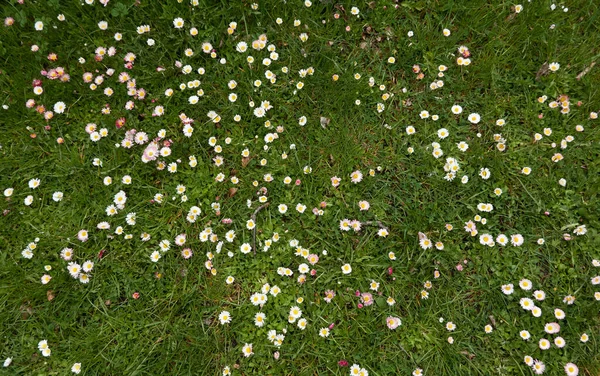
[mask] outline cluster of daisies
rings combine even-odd
[[[282,146],[286,128],[276,116],[287,103],[279,103],[269,95],[275,90],[287,90],[294,96],[299,95],[316,71],[314,67],[305,65],[295,73],[285,64],[285,50],[265,34],[244,37],[237,32],[237,22],[228,22],[226,31],[232,41],[215,46],[208,40],[183,46],[183,56],[172,64],[178,81],[165,89],[163,94],[152,93],[141,86],[134,74],[141,61],[134,53],[114,46],[94,45],[89,63],[84,56],[77,60],[83,72],[80,81],[92,92],[108,102],[96,110],[107,119],[113,110],[133,112],[148,107],[152,117],[161,117],[166,114],[170,99],[185,95],[184,102],[196,108],[208,97],[206,81],[211,68],[195,64],[198,60],[197,45],[203,57],[213,59],[217,69],[232,63],[224,56],[242,57],[242,69],[249,67],[257,74],[245,88],[246,77],[229,77],[223,88],[227,105],[240,105],[240,112],[231,115],[234,125],[249,121],[259,121],[267,132],[262,139],[262,152],[267,153],[281,147],[280,160],[286,160],[296,145]],[[136,160],[172,175],[180,171],[183,158],[173,155],[178,137],[164,129],[150,133],[150,127],[127,128],[127,118],[120,116],[114,122],[119,141],[114,147],[137,152]],[[224,156],[225,149],[240,145],[243,168],[253,158],[260,168],[267,169],[276,164],[258,151],[253,154],[244,140],[211,136],[208,140],[209,150],[205,158],[214,169],[214,181],[234,187],[240,186],[241,180],[232,170]],[[44,69],[32,81],[33,98],[26,99],[25,106],[43,116],[48,132],[55,114],[62,114],[70,109],[65,102],[43,103],[49,81],[69,83],[72,79],[63,66],[59,66],[57,53],[50,52],[46,59],[53,68]],[[424,147],[437,160],[443,161],[443,180],[452,183],[467,163],[459,157],[442,157],[451,150],[450,155],[465,155],[470,147],[466,140],[451,140],[456,136],[447,127],[440,127],[431,135],[435,140]],[[255,242],[240,242],[235,230],[229,229],[224,234],[206,226],[198,235],[199,242],[214,245],[214,250],[206,253],[205,269],[213,276],[217,276],[216,257],[233,258],[237,251],[246,256],[257,249]],[[293,265],[279,266],[274,271],[281,277],[297,276],[296,282],[301,285],[316,275],[319,261],[327,256],[327,251],[317,252],[301,246],[299,240],[291,239],[288,245],[300,259]],[[250,219],[238,219],[248,231],[257,232],[255,214],[269,202],[267,183],[282,181],[285,186],[301,186],[302,180],[265,171],[261,180],[267,184],[259,188],[261,179],[254,180],[252,186],[258,189],[255,196],[259,206],[249,199],[247,206],[256,210]],[[477,226],[485,226],[488,220],[478,215],[464,224],[465,231],[485,246],[523,246],[525,237],[517,233],[512,235],[480,233]],[[181,112],[178,116],[180,129],[185,138],[192,138],[196,129],[226,126],[228,109],[207,107],[206,120],[198,121]],[[254,325],[261,329],[276,320],[265,312],[269,298],[283,292],[279,286],[266,283],[246,299],[257,311],[253,317]],[[161,239],[149,256],[150,262],[158,263],[175,244],[184,260],[195,255],[190,245],[191,235],[180,233],[173,239]],[[560,323],[567,315],[561,308],[554,308],[552,321],[543,326],[547,336],[538,340],[539,349],[564,348],[566,341],[560,334]],[[70,276],[83,284],[88,284],[95,264],[90,260],[76,262],[73,248],[63,248],[60,252]],[[114,194],[112,202],[104,209],[107,220],[96,224],[97,231],[106,231],[125,209],[128,199],[127,192],[121,189]],[[366,83],[377,96],[373,111],[383,117],[395,94],[383,83],[370,76]],[[441,90],[445,85],[443,78],[452,73],[446,65],[439,65],[436,70],[427,70],[416,64],[411,68],[418,82],[431,72],[429,90]],[[367,226],[376,226],[378,237],[386,238],[391,232],[382,222],[343,218],[338,222],[341,231],[358,233]],[[490,121],[500,128],[508,124],[504,119],[484,119],[474,111],[464,118],[462,105],[456,104],[450,108],[450,116],[473,126]],[[92,143],[101,144],[112,135],[103,119],[88,123],[83,128]],[[381,295],[380,282],[371,279],[368,291],[355,290],[356,308],[372,307],[375,300],[374,294]],[[535,317],[543,317],[541,303],[546,298],[543,290],[536,290],[531,297],[521,297],[519,305]],[[304,299],[300,297],[289,309],[287,321],[303,331],[310,325],[301,308]],[[181,16],[172,20],[173,31],[196,37],[201,33]],[[280,332],[270,328],[266,339],[278,350],[282,347],[289,330],[284,327]],[[455,61],[461,71],[471,65],[473,56],[467,46],[460,46]],[[561,95],[547,104],[550,109],[559,109],[563,115],[571,112],[569,96]],[[419,246],[424,250],[444,250],[444,243],[419,233]],[[202,210],[198,204],[186,207],[185,220],[191,224],[201,221]],[[266,253],[280,238],[278,232],[258,240],[260,249]],[[302,215],[308,207],[300,202],[293,204],[277,204],[277,212],[288,215],[291,206]],[[543,374],[547,365],[526,355],[525,362],[537,374]],[[186,184],[177,184],[173,199],[188,203]],[[39,241],[38,237],[21,251],[22,258],[32,259]],[[440,116],[422,108],[417,122],[439,121]],[[551,143],[551,147],[565,150],[575,137],[568,135]],[[401,318],[391,314],[385,320],[385,326],[394,331],[402,325]],[[500,132],[493,135],[496,149],[501,152],[506,150],[507,140]],[[405,126],[406,136],[412,140],[428,126]],[[217,314],[220,325],[232,324],[234,317],[227,309]],[[533,136],[536,143],[553,136],[553,129],[547,127]],[[364,176],[360,169],[349,173],[350,185],[362,183]],[[313,123],[306,115],[297,114],[292,121],[302,128]],[[318,336],[326,339],[332,335],[334,323],[317,329]],[[323,201],[311,208],[314,216],[324,216],[328,203]],[[368,370],[354,363],[350,368],[350,375],[368,376]],[[361,199],[357,204],[359,214],[370,214],[371,203]],[[483,181],[491,178],[490,168],[477,166],[475,170]],[[420,299],[428,299],[433,283],[426,280],[420,293]],[[496,209],[492,203],[479,203],[476,207],[479,212],[491,213]],[[242,355],[247,358],[254,354],[253,343],[245,343],[241,348]],[[137,222],[137,213],[129,212],[124,217],[126,225],[133,227]],[[344,189],[342,177],[332,176],[329,181],[334,189]],[[137,36],[150,35],[154,32],[149,25],[138,25]],[[52,353],[45,339],[37,345],[43,356],[48,357]],[[329,305],[337,295],[334,289],[323,292],[323,300]],[[579,371],[575,364],[568,363],[563,367],[568,376],[577,375]],[[87,229],[80,229],[76,238],[84,244],[91,237]],[[335,273],[350,275],[353,271],[351,263],[344,263]],[[166,193],[156,193],[149,202],[160,205],[165,202]],[[518,284],[524,292],[532,289],[532,281],[523,278]],[[192,154],[186,157],[189,168],[196,168],[199,158]],[[221,215],[221,202],[214,202],[209,206],[217,217]],[[576,236],[585,235],[588,228],[580,224],[572,231]],[[110,24],[102,19],[97,25],[100,32],[107,32]],[[565,158],[562,152],[555,152],[550,159],[556,164]],[[32,191],[41,185],[40,179],[34,178],[27,183]],[[502,292],[507,295],[514,294],[514,285],[502,285]],[[123,175],[120,182],[126,186],[132,184],[131,175]],[[551,62],[547,68],[554,73],[560,69],[559,62]],[[365,81],[361,72],[351,75],[361,86]],[[525,176],[535,173],[531,167],[525,166],[519,171]],[[575,297],[567,294],[563,301],[567,306],[575,303]],[[351,6],[350,15],[361,18],[360,8]],[[151,235],[143,231],[139,236],[142,242],[151,241]],[[63,200],[63,192],[57,191],[51,197],[56,202]],[[44,273],[40,282],[45,285],[51,282],[52,276]],[[112,176],[104,176],[102,182],[106,187],[113,184]],[[308,42],[309,33],[298,32],[299,41]],[[113,35],[116,45],[123,41],[123,34],[118,32]],[[24,206],[33,205],[34,195],[26,195]],[[445,322],[447,332],[453,332],[457,326],[452,322]],[[530,331],[522,330],[519,337],[530,341]],[[235,222],[230,218],[223,218],[218,223],[227,226]],[[228,274],[224,283],[231,286],[237,279]],[[97,156],[91,164],[102,169],[102,160]],[[44,21],[34,23],[35,30],[44,31]],[[126,233],[122,225],[114,229],[116,236]],[[5,198],[13,196],[14,188],[5,188]],[[81,363],[74,363],[72,373],[81,372]],[[128,100],[116,104],[121,90]],[[386,300],[389,307],[395,306],[396,300],[390,296]],[[310,165],[301,169],[306,176],[313,171]],[[157,44],[152,37],[145,41],[150,48]],[[591,279],[592,285],[600,285],[600,275]],[[397,57],[389,56],[386,63],[395,65]],[[3,23],[8,27],[15,23],[9,16]],[[467,174],[460,178],[462,185],[470,182]],[[413,376],[423,376],[423,369],[413,370]],[[239,93],[249,90],[253,93],[248,99]],[[522,5],[514,5],[515,15],[523,10]],[[292,22],[297,29],[304,24],[298,19]],[[485,333],[492,333],[493,325],[485,325]],[[231,369],[226,365],[222,375],[231,375]],[[576,125],[575,132],[584,132],[584,125]],[[537,102],[543,104],[549,99],[544,94]],[[41,48],[33,44],[30,50],[36,54]],[[585,342],[590,338],[583,332],[579,340]],[[94,68],[100,61],[105,66],[101,71]],[[395,252],[389,251],[388,258],[396,261]],[[494,195],[501,196],[503,189],[495,188]],[[375,177],[376,169],[369,169],[368,176]],[[451,36],[450,29],[443,29],[443,36]],[[333,74],[333,82],[340,81],[340,74]],[[191,6],[199,6],[199,0],[190,0]],[[159,73],[169,68],[158,66],[155,71]],[[280,26],[284,21],[278,17],[274,22]],[[416,150],[410,145],[406,151],[411,154]],[[563,234],[564,240],[570,240],[572,234]],[[57,143],[62,145],[66,141],[59,136]],[[564,187],[567,181],[563,178],[558,183]],[[128,233],[123,238],[132,239],[134,234]],[[44,269],[48,273],[53,269],[48,264]],[[252,3],[250,8],[258,10],[258,4]],[[595,299],[600,301],[600,292],[595,292]],[[86,4],[93,5],[95,0],[85,0]],[[99,0],[106,7],[110,0]],[[599,116],[592,111],[590,120]],[[306,0],[303,5],[310,7],[312,3]],[[415,34],[410,30],[407,37],[412,38]],[[450,232],[453,226],[447,223],[446,228]],[[57,20],[66,21],[62,13]],[[441,277],[436,268],[434,278]],[[340,14],[335,12],[334,19],[340,19]],[[349,366],[345,360],[340,366]],[[8,358],[5,367],[12,363]]]
[[[567,345],[567,341],[560,335],[561,327],[560,322],[566,319],[567,316],[564,310],[560,308],[551,308],[552,315],[550,320],[557,320],[543,324],[543,331],[549,336],[548,338],[542,337],[537,340],[537,345],[542,352],[551,349],[553,343],[557,349],[562,349]],[[519,299],[519,305],[524,311],[528,312],[534,317],[539,318],[543,316],[543,309],[540,307],[546,299],[547,295],[543,290],[536,290],[531,293],[530,297],[524,296]],[[524,362],[532,368],[535,374],[543,374],[546,369],[546,364],[542,361],[528,355],[524,357]],[[531,280],[524,278],[519,281],[518,285],[523,292],[530,292],[533,288],[533,284]],[[572,363],[567,363],[564,368],[567,375],[573,376],[578,374],[578,366]],[[502,292],[506,295],[511,295],[515,293],[515,289],[513,284],[509,283],[501,286]],[[535,340],[529,330],[524,329],[519,332],[520,338],[525,341]],[[568,306],[574,304],[576,299],[574,295],[565,295],[562,302]],[[586,333],[582,333],[578,339],[583,343],[587,342],[590,336]],[[597,260],[595,263],[600,264]],[[600,284],[600,277],[598,281]]]

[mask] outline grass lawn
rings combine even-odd
[[[228,1],[206,0],[4,0],[0,6],[0,175],[0,320],[0,375],[369,375],[374,376],[515,375],[600,375],[600,82],[600,3],[593,0],[554,1],[452,0],[375,1],[293,0]]]

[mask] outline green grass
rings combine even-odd
[[[0,375],[63,375],[78,361],[85,375],[220,375],[228,365],[234,375],[348,375],[350,369],[337,364],[341,359],[363,367],[372,375],[409,375],[419,367],[425,375],[533,375],[524,361],[526,354],[545,362],[547,375],[563,375],[566,362],[578,364],[580,376],[600,374],[600,308],[591,279],[600,273],[591,261],[599,258],[600,129],[590,113],[600,111],[598,65],[576,78],[600,58],[600,6],[593,0],[563,3],[538,0],[523,3],[523,11],[515,14],[513,2],[475,0],[342,2],[261,1],[254,11],[250,2],[202,1],[196,8],[188,2],[111,0],[107,6],[55,0],[40,2],[10,0],[0,5],[0,14],[15,23],[0,28],[0,174],[0,189],[15,188],[0,204],[0,359],[13,358]],[[172,143],[166,164],[180,160],[176,174],[141,160],[145,146],[115,147],[130,129],[146,132],[151,141],[162,128]],[[539,319],[521,308],[518,300],[532,295],[517,286],[524,277],[546,293]],[[95,261],[89,285],[71,277],[60,254],[65,247],[73,248],[75,262]],[[299,265],[307,262],[288,244],[293,239],[320,258],[305,283],[298,283]],[[483,233],[524,236],[523,246],[483,246],[478,239]],[[376,225],[345,233],[338,228],[343,218],[382,222],[390,236],[378,237]],[[279,55],[267,68],[261,62],[270,52],[253,50],[250,43],[264,33]],[[266,282],[282,291],[259,309],[249,300]],[[56,102],[63,101],[68,109],[49,120],[25,105],[29,98],[51,111]],[[126,71],[147,94],[144,100],[133,99],[117,78]],[[373,305],[359,308],[355,291],[368,292],[371,280],[381,283]],[[110,218],[104,211],[121,189],[127,193],[126,207]],[[198,78],[205,93],[194,106],[187,100],[197,89],[180,90],[178,85]],[[241,254],[240,245],[255,242],[245,223],[256,214],[256,253]],[[304,332],[288,320],[290,307],[298,305],[308,323]],[[444,181],[446,157],[456,158],[461,168],[453,182]],[[46,79],[39,72],[61,66],[70,76],[70,82]],[[94,143],[84,128],[90,122],[107,129],[109,135]],[[541,351],[537,341],[561,335],[567,346]],[[255,117],[249,103],[268,100],[273,107],[263,119]],[[547,105],[561,95],[569,96],[570,112],[565,115]],[[462,228],[478,214],[488,220],[473,237]],[[420,248],[418,233],[445,244],[443,250]],[[83,79],[83,73],[104,74],[105,81],[93,91]],[[219,253],[216,243],[197,240],[208,226],[224,243]],[[287,333],[280,349],[266,339],[269,329]],[[470,50],[471,65],[457,66],[458,48],[464,45]],[[172,243],[156,264],[149,259],[164,238]],[[182,134],[181,112],[194,119],[192,137]],[[117,54],[94,62],[95,49],[114,46]],[[264,137],[279,126],[284,129],[265,151]],[[560,70],[536,76],[543,64],[560,62]],[[39,237],[32,260],[24,258],[20,252]],[[266,187],[269,206],[258,211],[260,187]],[[386,327],[387,316],[399,317],[403,324],[393,331]],[[203,211],[192,224],[185,217],[194,204]],[[268,317],[262,329],[254,326],[254,315],[260,311]],[[53,353],[44,358],[36,345],[45,339]],[[559,321],[559,334],[544,333],[544,324]],[[201,51],[202,42],[210,42],[216,51],[216,59]],[[232,314],[232,322],[221,326],[218,316],[224,309]],[[365,175],[361,183],[351,184],[349,175],[359,169]],[[127,52],[137,55],[132,70],[123,66]],[[44,94],[34,95],[32,80],[42,79]],[[420,299],[425,281],[433,282],[428,299]],[[262,249],[275,232],[281,237],[265,253]],[[242,353],[243,344],[252,342],[254,354],[246,358]],[[431,143],[438,142],[445,155],[436,160]],[[193,73],[185,76],[175,62],[192,65]],[[418,117],[423,109],[439,116],[438,121]],[[503,295],[501,285],[515,284],[514,295]],[[239,41],[248,42],[248,52],[238,53],[234,48]],[[478,211],[478,203],[493,203],[492,213]],[[187,234],[186,247],[174,245],[178,234]],[[319,337],[319,329],[333,324],[329,338]],[[506,151],[497,150],[496,133],[505,139]],[[216,125],[206,115],[215,110],[223,119]],[[433,80],[443,80],[445,86],[434,91],[428,87]],[[213,253],[214,276],[206,265],[208,251]],[[585,224],[588,234],[575,237],[573,229]],[[76,238],[81,228],[91,233],[85,243]],[[175,191],[179,184],[186,186],[186,203]],[[553,132],[536,143],[533,139],[547,127]],[[276,274],[279,267],[292,269],[292,278]],[[557,320],[551,311],[563,308],[567,319]],[[214,136],[223,151],[217,153],[207,140]],[[278,75],[273,85],[264,77],[267,69]],[[482,121],[472,125],[466,117],[475,111]],[[492,173],[487,181],[477,175],[486,166]],[[186,20],[182,30],[172,26],[178,16]],[[156,105],[164,106],[164,116],[152,117]],[[337,293],[329,305],[324,299],[327,289]],[[148,24],[151,32],[139,36],[135,29]],[[126,224],[127,213],[136,213],[136,225]],[[180,256],[184,247],[194,250],[190,260]],[[358,211],[361,199],[370,202],[369,211]],[[315,73],[301,78],[298,72],[311,66]],[[28,181],[38,177],[42,185],[30,190]],[[224,240],[229,229],[237,234],[232,244]],[[449,111],[455,103],[463,107],[458,117]],[[564,150],[559,143],[568,136],[575,138]],[[56,190],[65,193],[60,203],[51,198]],[[532,334],[528,342],[518,336],[525,328]],[[237,30],[228,36],[228,23],[237,21]],[[573,306],[562,302],[566,295],[576,296]],[[449,320],[458,326],[451,334],[444,326]],[[418,65],[425,78],[418,80],[412,66]],[[550,157],[561,152],[565,159],[554,164]],[[446,128],[451,135],[439,140],[439,128]],[[460,140],[469,143],[467,152],[457,150]],[[352,264],[352,274],[341,273],[344,263]],[[110,222],[109,231],[95,228],[102,221]],[[442,78],[437,77],[440,64],[449,67]],[[322,217],[311,213],[325,201]],[[308,207],[302,215],[294,209],[299,202]],[[338,188],[331,185],[333,175],[343,179]],[[157,192],[165,195],[163,203],[152,202]],[[125,127],[116,129],[115,120],[125,117]],[[197,157],[197,167],[188,166],[189,155]],[[44,273],[53,277],[47,285],[39,281]],[[136,102],[133,111],[124,110],[128,100]],[[108,21],[108,30],[99,30],[98,21]],[[35,21],[44,21],[43,31],[35,31]],[[359,18],[349,13],[352,6],[360,8]],[[286,215],[277,210],[281,203],[289,206]],[[234,104],[227,99],[232,91],[239,96]],[[122,184],[122,176],[131,175],[132,184]],[[220,167],[213,160],[217,154],[225,159]],[[108,86],[115,91],[109,98],[102,92]],[[413,136],[405,132],[409,124],[417,129]],[[31,206],[23,204],[28,194],[34,196]],[[222,184],[214,180],[220,172],[226,177]],[[231,79],[239,84],[234,90],[226,86]],[[530,175],[521,174],[523,166],[533,169]],[[111,114],[100,113],[108,103]],[[219,202],[219,214],[210,206]],[[270,172],[273,182],[262,180]],[[143,232],[152,238],[141,242]],[[306,115],[307,125],[297,124]]]

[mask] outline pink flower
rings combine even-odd
[[[356,220],[352,220],[350,223],[351,228],[356,232],[360,231],[362,227],[362,225],[360,221]]]
[[[338,361],[338,365],[341,367],[345,367],[349,365],[349,364],[346,360],[342,359],[343,360]]]
[[[123,116],[115,121],[115,125],[117,128],[118,129],[122,128],[125,125],[126,121],[126,120]]]
[[[325,293],[325,297],[324,300],[328,303],[330,303],[335,296],[335,291],[331,290],[327,290]]]
[[[273,354],[275,360],[278,360],[280,356],[280,354],[278,351]]]
[[[137,299],[135,300],[139,299],[140,295],[140,293],[138,292],[134,292],[132,295],[133,299]]]
[[[333,187],[338,187],[340,185],[341,179],[339,177],[335,176],[333,177],[331,177],[331,183]]]
[[[392,267],[388,267],[388,274],[391,275],[393,274],[393,268]]]
[[[361,301],[365,306],[369,306],[373,304],[374,300],[372,294],[367,292],[361,294]]]
[[[154,143],[150,143],[146,148],[143,153],[142,160],[147,163],[149,161],[153,161],[157,159],[158,157],[158,146]]]
[[[349,25],[347,27],[346,25],[346,30],[348,33],[351,29]]]
[[[362,303],[358,303],[357,307],[360,309],[364,308],[363,307],[363,304]]]
[[[458,271],[462,271],[463,270],[463,266],[462,264],[458,264],[457,263],[456,268]]]
[[[552,323],[550,323],[546,324],[545,329],[546,333],[551,334],[559,333],[560,331],[560,326],[558,323],[554,322]]]
[[[301,180],[299,179],[298,178],[295,182],[295,185],[298,186],[301,184]]]
[[[193,253],[191,249],[190,248],[186,248],[182,250],[182,255],[184,259],[188,259],[192,257]]]
[[[335,324],[336,323],[332,323],[329,325],[329,329],[332,330],[334,328]]]
[[[310,275],[314,277],[315,275],[316,277],[317,271],[314,269],[313,269],[310,271]]]
[[[392,330],[396,329],[398,327],[401,325],[401,321],[399,318],[395,317],[389,316],[386,320],[387,327]]]

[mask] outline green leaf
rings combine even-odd
[[[111,14],[115,17],[122,17],[127,15],[129,10],[127,6],[122,3],[117,3],[115,5],[111,11]]]

